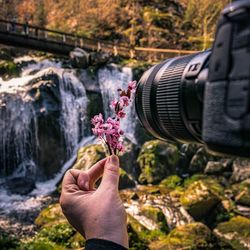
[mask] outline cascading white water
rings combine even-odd
[[[115,65],[111,65],[111,67],[107,67],[103,68],[98,71],[98,79],[103,98],[103,101],[105,109],[105,115],[106,117],[114,115],[111,110],[110,105],[111,101],[118,98],[118,94],[117,89],[127,89],[128,84],[132,79],[133,76],[132,69],[128,67],[119,68]],[[133,102],[126,108],[126,117],[121,122],[121,126],[124,131],[126,135],[132,142],[136,142],[134,134],[135,126],[136,124],[135,119],[135,108]]]
[[[22,73],[22,77],[13,79],[9,81],[3,81],[0,77],[0,96],[1,114],[0,126],[1,156],[2,160],[5,164],[1,168],[0,174],[8,173],[6,166],[9,167],[8,160],[12,157],[12,164],[17,166],[21,164],[25,161],[33,161],[39,145],[39,141],[37,135],[37,112],[34,107],[34,98],[28,93],[33,87],[31,83],[33,80],[43,76],[52,71],[59,77],[59,87],[61,104],[60,117],[60,125],[61,133],[64,138],[68,157],[69,157],[76,146],[79,142],[86,134],[84,134],[85,120],[85,113],[87,108],[88,100],[86,94],[85,88],[75,75],[73,70],[65,70],[59,67],[60,63],[54,63],[55,67],[51,67],[53,62],[46,60],[33,65],[34,63],[24,68]],[[39,71],[32,75],[28,75],[35,69]],[[46,107],[42,107],[40,111],[43,112]],[[16,166],[12,166],[14,171]]]

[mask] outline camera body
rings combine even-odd
[[[203,114],[202,131],[202,139],[210,150],[218,152],[243,156],[250,156],[250,2],[249,0],[235,2],[222,11],[222,13],[217,28],[216,37],[213,46],[209,63],[208,79],[205,85]]]
[[[212,49],[192,55],[169,59],[154,66],[144,73],[138,84],[135,101],[137,114],[142,124],[151,134],[160,139],[176,141],[188,143],[193,142],[205,144],[209,150],[218,154],[228,154],[246,157],[250,157],[250,0],[241,0],[231,4],[222,11],[218,24],[215,40]]]

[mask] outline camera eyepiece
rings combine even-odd
[[[139,118],[143,126],[154,136],[162,140],[168,140],[184,142],[201,142],[202,105],[204,85],[207,79],[207,70],[210,51],[206,51],[186,56],[169,59],[159,64],[154,66],[144,73],[138,84],[135,101],[136,109]]]

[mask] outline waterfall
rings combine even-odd
[[[127,89],[128,82],[132,81],[133,74],[132,69],[128,67],[124,67],[120,69],[115,65],[110,65],[112,66],[103,68],[98,71],[98,79],[101,91],[103,97],[103,101],[105,109],[105,117],[112,116],[114,115],[110,107],[111,100],[117,99],[118,95],[117,89],[121,88],[122,89]],[[134,99],[128,108],[127,106],[126,112],[126,116],[121,122],[121,127],[124,131],[126,135],[132,142],[136,143],[134,132],[136,123],[135,120],[135,110]]]
[[[47,108],[45,104],[39,105],[39,110],[37,109],[36,98],[33,93],[36,88],[43,88],[43,80],[41,80],[41,86],[36,82],[42,77],[52,73],[57,75],[58,79],[60,98],[60,117],[59,121],[62,138],[65,142],[67,157],[69,158],[74,149],[80,141],[86,134],[84,129],[86,126],[86,117],[85,113],[87,108],[88,100],[86,94],[85,88],[75,75],[74,70],[65,70],[61,68],[59,63],[55,63],[45,60],[35,64],[33,63],[25,67],[20,78],[15,78],[8,81],[4,81],[0,78],[0,143],[0,161],[2,164],[0,170],[0,176],[9,175],[19,168],[25,169],[25,162],[35,162],[37,165],[37,159],[39,158],[38,151],[40,147],[39,142],[37,120],[40,115],[47,112]],[[55,82],[49,88],[56,88]]]

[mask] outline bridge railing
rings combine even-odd
[[[30,25],[27,23],[21,23],[3,20],[0,20],[0,32],[6,32],[13,35],[22,36],[33,39],[41,40],[45,42],[50,42],[54,43],[63,44],[74,47],[79,47],[87,50],[96,51],[101,51],[115,55],[119,55],[126,58],[133,58],[148,61],[153,61],[157,62],[171,57],[189,54],[197,53],[197,51],[183,50],[164,49],[154,48],[134,47],[130,47],[123,44],[118,44],[102,40],[91,39],[81,36],[74,35],[69,33],[62,32]]]

